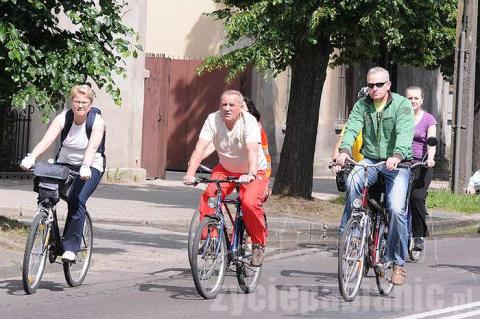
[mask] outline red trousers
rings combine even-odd
[[[265,196],[269,181],[266,176],[264,170],[257,171],[256,179],[248,184],[241,184],[239,191],[239,196],[241,200],[243,213],[243,218],[247,232],[251,238],[254,244],[258,243],[264,245],[266,244],[266,232],[264,215],[264,211],[262,206]],[[217,188],[214,183],[209,183],[204,193],[201,195],[199,208],[201,221],[205,215],[214,215],[214,209],[208,206],[208,198],[216,196]],[[234,176],[238,177],[243,174],[230,172],[225,169],[219,164],[212,171],[211,179],[222,179],[228,176]],[[235,183],[221,183],[222,198],[231,193],[235,188]]]

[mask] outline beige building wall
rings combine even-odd
[[[191,0],[169,1],[147,0],[147,14],[146,18],[147,24],[146,41],[145,52],[152,53],[163,53],[172,58],[203,58],[210,55],[215,55],[219,53],[219,48],[224,36],[224,29],[221,21],[217,21],[212,18],[202,14],[214,11],[221,8],[211,0]]]

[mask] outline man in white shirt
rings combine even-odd
[[[253,266],[260,266],[263,262],[266,239],[266,232],[264,214],[262,205],[266,189],[268,185],[268,179],[265,174],[267,164],[265,156],[261,146],[261,135],[256,119],[247,112],[242,112],[243,96],[239,91],[227,90],[220,97],[220,110],[209,115],[204,124],[200,133],[198,141],[190,159],[186,174],[183,179],[185,184],[189,184],[196,180],[194,176],[208,146],[212,141],[219,156],[219,163],[213,170],[211,179],[221,179],[227,176],[237,176],[242,184],[239,195],[242,201],[243,216],[247,232],[252,240],[252,250],[253,256],[251,262]],[[214,210],[208,206],[208,198],[214,197],[217,189],[215,184],[209,184],[206,190],[201,196],[199,208],[201,219],[206,215],[214,214]],[[221,184],[223,196],[225,196],[234,190],[235,184]]]

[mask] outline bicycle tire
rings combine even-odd
[[[352,216],[349,220],[341,237],[340,240],[338,252],[338,280],[340,292],[344,300],[348,302],[353,301],[358,293],[363,277],[364,272],[366,241],[366,233],[360,223],[362,217],[358,216]]]
[[[189,227],[188,237],[187,242],[188,258],[190,267],[192,267],[193,246],[194,234],[200,222],[200,213],[198,209],[196,209],[191,219]]]
[[[255,290],[258,285],[262,272],[263,266],[255,267],[250,264],[252,257],[252,251],[251,244],[248,244],[246,240],[248,236],[243,226],[239,235],[242,239],[241,242],[240,255],[239,259],[236,264],[236,275],[239,286],[242,291],[247,294],[251,293]]]
[[[385,250],[386,246],[385,229],[385,224],[381,221],[379,228],[379,242],[375,243],[376,251],[376,263],[383,263],[382,269],[382,273],[377,270],[376,269],[375,273],[377,288],[381,296],[386,296],[390,295],[393,290],[394,286],[390,279],[392,275],[393,269],[393,265],[389,265],[387,266],[383,264]]]
[[[80,248],[76,255],[74,262],[63,262],[63,268],[65,277],[67,284],[71,287],[75,287],[80,286],[83,282],[87,274],[90,265],[92,253],[93,245],[93,231],[92,222],[90,217],[88,213],[86,213],[84,226],[82,234],[82,239]]]
[[[30,229],[30,233],[26,241],[22,271],[22,276],[23,288],[27,294],[34,294],[39,286],[44,272],[48,250],[48,243],[51,231],[50,225],[46,225],[47,215],[42,212],[38,212],[34,217]]]
[[[205,299],[212,299],[216,297],[222,286],[225,278],[227,263],[227,248],[225,236],[220,236],[220,226],[217,219],[206,216],[199,224],[195,232],[194,237],[192,251],[192,274],[195,286],[199,294]],[[211,278],[215,278],[212,287],[207,286]]]

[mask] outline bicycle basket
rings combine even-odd
[[[64,185],[69,181],[71,185],[71,179],[69,172],[70,172],[69,168],[64,166],[40,162],[35,165],[34,173],[33,171],[34,179],[34,191],[39,193],[39,197],[44,198],[50,198],[57,199],[61,197],[63,198],[61,192],[66,192]]]

